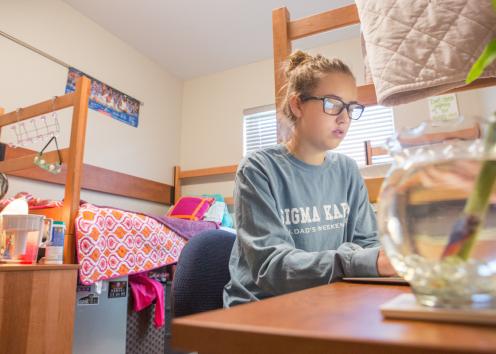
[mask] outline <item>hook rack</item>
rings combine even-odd
[[[60,131],[60,126],[57,111],[55,111],[55,101],[58,96],[54,96],[52,100],[52,113],[48,116],[44,114],[40,117],[30,119],[28,123],[23,122],[19,122],[19,115],[22,108],[18,108],[16,111],[17,117],[17,122],[10,128],[13,130],[16,137],[16,144],[10,143],[9,146],[12,147],[23,146],[40,141],[45,141],[50,139],[59,135]]]

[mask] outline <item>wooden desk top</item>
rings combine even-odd
[[[32,271],[53,270],[76,270],[79,268],[79,264],[0,264],[0,272],[13,271]]]
[[[172,326],[172,343],[175,348],[192,351],[197,351],[201,354],[251,354],[256,353],[285,354],[294,353],[311,354],[331,353],[335,354],[436,353],[496,353],[496,327],[401,320],[383,320],[378,306],[400,294],[409,292],[410,288],[406,286],[336,283],[272,298],[258,302],[175,319]]]

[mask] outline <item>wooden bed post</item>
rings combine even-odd
[[[3,107],[0,107],[0,116],[4,114],[5,112]],[[0,128],[0,133],[1,131],[1,126]],[[5,153],[6,155],[6,150]],[[5,155],[4,158],[5,160]]]
[[[67,228],[64,249],[64,263],[76,263],[75,252],[75,227],[74,222],[79,208],[82,170],[86,131],[88,107],[88,103],[90,92],[91,80],[85,77],[81,77],[76,84],[71,130],[70,146],[68,159],[65,161],[67,165],[67,170],[66,185],[63,206],[63,218]]]
[[[282,141],[284,136],[284,127],[281,118],[281,104],[285,94],[284,87],[286,83],[286,79],[284,71],[284,62],[292,52],[292,46],[289,34],[289,22],[290,20],[289,13],[286,7],[275,9],[272,13],[273,35],[274,67],[275,93],[276,114],[277,120],[277,138],[278,142]]]
[[[181,195],[181,177],[180,179],[181,170],[180,166],[175,166],[174,169],[174,194],[172,203],[174,204],[177,202]]]
[[[368,165],[372,165],[372,150],[371,141],[369,140],[365,141],[364,140],[365,151],[366,163],[367,167]]]

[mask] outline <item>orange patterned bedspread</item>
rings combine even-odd
[[[75,221],[77,251],[78,261],[80,265],[79,273],[81,283],[88,285],[100,280],[110,279],[126,275],[138,273],[177,262],[180,253],[187,241],[164,225],[154,219],[144,215],[105,207],[99,207],[86,203],[81,206]]]

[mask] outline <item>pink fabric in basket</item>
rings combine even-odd
[[[138,312],[150,306],[155,299],[157,300],[155,309],[154,324],[156,328],[162,327],[165,322],[164,299],[164,289],[160,282],[149,278],[145,273],[138,274],[129,276],[129,281],[133,298],[133,311]]]

